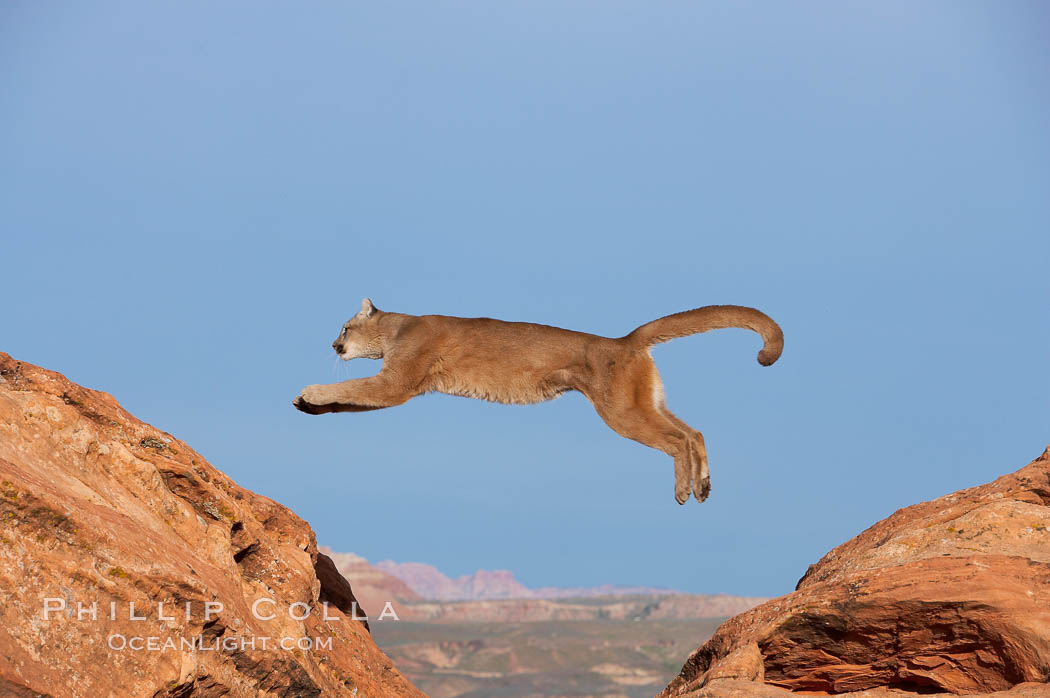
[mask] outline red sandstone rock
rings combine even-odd
[[[694,652],[661,696],[773,696],[795,691],[882,696],[904,691],[981,695],[1007,690],[1010,696],[1050,696],[1050,559],[1050,448],[1035,462],[993,482],[903,509],[833,550],[809,569],[792,594],[775,599],[727,621],[707,643]]]
[[[285,507],[242,488],[181,441],[129,415],[110,395],[76,386],[61,375],[0,355],[0,695],[100,696],[421,696],[374,644],[364,623],[353,618],[354,593],[329,558],[319,553],[310,527]],[[110,638],[157,638],[157,650],[110,649]],[[169,638],[178,646],[199,637],[197,651],[163,648]],[[207,603],[222,603],[223,609],[206,618]],[[59,610],[43,617],[47,598]],[[289,650],[274,646],[287,638],[293,643]],[[97,618],[89,617],[92,602],[97,604]],[[254,637],[256,648],[241,645]],[[328,638],[331,649],[316,646]],[[252,603],[264,599],[253,615]],[[261,648],[264,637],[274,644]]]

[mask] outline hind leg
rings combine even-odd
[[[709,495],[711,487],[705,442],[702,434],[680,419],[667,408],[663,386],[654,363],[650,359],[651,379],[653,383],[653,401],[658,411],[678,428],[686,441],[689,471],[687,475],[675,477],[677,482],[691,489],[697,501],[704,502]],[[688,490],[684,496],[688,498]]]
[[[688,500],[692,487],[692,477],[693,463],[696,459],[692,452],[691,442],[676,425],[658,410],[652,407],[646,408],[641,406],[630,409],[597,410],[606,424],[620,435],[665,452],[673,458],[675,473],[675,499],[682,505]]]
[[[662,409],[665,415],[677,425],[689,438],[691,449],[691,472],[692,490],[697,501],[703,502],[709,496],[711,487],[708,463],[704,438],[700,432],[692,428],[673,414],[664,405]]]
[[[674,459],[675,473],[675,499],[682,505],[688,500],[692,487],[694,464],[699,456],[694,451],[694,439],[662,410],[662,388],[655,366],[650,362],[638,362],[610,381],[610,389],[602,392],[599,396],[587,395],[606,424],[620,435],[665,452]]]

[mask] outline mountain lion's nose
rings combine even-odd
[[[341,354],[343,350],[343,345],[338,342],[338,341],[333,343],[333,347],[336,352]]]

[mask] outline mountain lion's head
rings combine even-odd
[[[365,298],[362,302],[360,311],[344,324],[339,335],[332,345],[339,357],[345,360],[360,358],[379,359],[383,358],[382,337],[379,328],[378,321],[382,313],[375,307],[370,299]]]

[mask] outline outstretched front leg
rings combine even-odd
[[[402,404],[415,395],[405,387],[404,382],[393,380],[393,375],[381,371],[377,376],[348,380],[337,384],[315,385],[307,386],[293,402],[296,409],[311,414],[318,414],[334,412],[356,412],[373,410]]]

